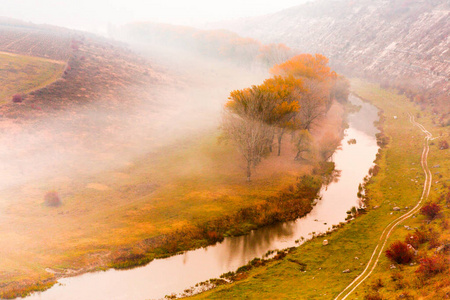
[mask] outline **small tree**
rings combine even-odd
[[[406,264],[412,261],[414,256],[413,250],[409,248],[407,244],[401,241],[397,241],[390,245],[390,247],[386,250],[385,254],[390,260],[399,264]]]
[[[441,210],[441,206],[436,203],[431,203],[427,204],[420,209],[421,214],[425,215],[429,220],[432,220],[436,218],[439,214]]]

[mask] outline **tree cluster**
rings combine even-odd
[[[312,142],[311,128],[317,124],[329,109],[333,100],[346,101],[349,93],[349,83],[345,78],[336,74],[328,65],[328,59],[322,55],[301,54],[273,67],[271,71],[273,77],[265,80],[262,84],[239,90],[232,91],[226,104],[222,127],[226,138],[233,141],[246,161],[246,168],[247,180],[250,181],[253,167],[257,166],[261,160],[272,152],[275,143],[277,147],[277,155],[281,154],[282,140],[286,133],[290,133],[297,150],[295,160],[301,160],[304,153],[310,151]],[[319,152],[323,160],[328,160],[338,145],[332,145]]]

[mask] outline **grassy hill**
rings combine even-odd
[[[26,94],[34,90],[42,88],[52,83],[61,77],[66,66],[66,62],[62,61],[61,62],[42,58],[27,56],[4,52],[0,52],[0,82],[2,82],[0,90],[0,105],[11,101],[13,94]]]

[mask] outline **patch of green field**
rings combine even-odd
[[[12,96],[15,94],[25,94],[45,86],[51,83],[59,78],[64,70],[65,66],[65,62],[62,62],[35,57],[21,55],[3,52],[0,52],[0,105],[9,101],[11,101]]]
[[[281,260],[273,261],[264,266],[250,270],[246,278],[231,284],[223,285],[191,298],[195,299],[333,299],[358,275],[362,272],[385,226],[416,204],[420,198],[425,177],[420,165],[424,134],[409,122],[408,112],[421,117],[416,120],[422,124],[435,136],[441,135],[449,141],[449,128],[437,128],[431,122],[432,114],[419,110],[415,105],[393,91],[382,90],[376,85],[357,80],[352,80],[353,91],[382,109],[386,118],[383,126],[385,134],[391,139],[389,145],[383,150],[377,163],[381,168],[377,176],[373,177],[367,189],[367,194],[370,199],[368,212],[325,237],[315,238],[296,249]],[[439,150],[436,143],[431,146],[428,162],[429,166],[440,165],[438,179],[433,179],[432,192],[429,199],[434,199],[447,190],[450,164],[447,151]],[[417,287],[412,280],[403,290],[396,288],[394,284],[387,285],[380,291],[386,299],[394,299],[407,289],[414,297],[430,295],[432,300],[438,285],[449,281],[443,279],[449,274],[440,274],[427,284]],[[377,278],[382,278],[384,282],[391,281],[390,263],[383,254],[374,274],[347,299],[363,299],[372,281]],[[424,222],[424,216],[418,215],[400,224],[389,239],[387,245],[398,239],[403,240],[408,231],[403,226],[417,227]],[[416,266],[403,266],[406,278],[415,278]],[[448,239],[448,230],[441,226],[442,236]],[[302,267],[292,260],[307,264],[306,271],[301,271]],[[400,212],[392,211],[394,205],[406,210]],[[326,247],[322,245],[323,239],[328,239],[329,243]],[[448,216],[448,207],[444,212],[444,216]],[[348,268],[350,273],[343,273]],[[433,174],[438,170],[432,169]]]

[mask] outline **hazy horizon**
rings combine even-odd
[[[200,26],[209,22],[215,22],[250,17],[272,13],[313,0],[304,0],[258,1],[254,0],[248,1],[231,0],[226,2],[218,1],[194,0],[188,2],[180,0],[154,1],[128,0],[113,0],[109,1],[103,0],[96,1],[82,0],[75,1],[71,0],[64,1],[52,0],[45,0],[39,1],[39,6],[34,0],[3,0],[0,10],[0,16],[41,24],[47,24],[100,33],[106,33],[109,25],[120,25],[131,22],[145,21],[167,23],[178,25]]]

